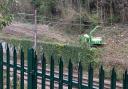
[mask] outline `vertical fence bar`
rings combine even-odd
[[[68,66],[68,89],[72,89],[72,84],[73,72],[73,65],[70,59]]]
[[[20,89],[24,89],[24,52],[22,48],[20,54],[21,62],[20,60],[21,64],[21,69],[20,72],[21,70],[20,78],[21,82],[20,83]]]
[[[32,49],[28,49],[28,85],[27,89],[33,89],[33,87],[32,82],[33,84],[32,79],[32,75],[33,77],[32,72],[32,63],[34,56],[33,58],[34,54],[34,50]]]
[[[93,68],[91,64],[90,63],[88,70],[88,89],[93,89]]]
[[[102,65],[99,70],[99,89],[104,89],[104,76],[105,78],[104,74],[104,70]]]
[[[111,89],[116,89],[116,73],[114,68],[112,69],[111,82]]]
[[[6,73],[7,71],[6,82],[6,89],[10,89],[10,53],[8,45],[7,46],[6,53],[7,65],[7,70]]]
[[[54,60],[52,55],[51,58],[51,62],[50,66],[51,64],[50,69],[50,89],[54,89]]]
[[[128,75],[127,70],[126,70],[123,76],[123,89],[128,89]]]
[[[126,72],[125,83],[126,81],[126,89],[128,89],[128,72]]]
[[[126,84],[126,89],[128,89],[128,72],[126,72],[125,82]]]
[[[126,76],[125,81],[126,79],[125,83],[126,81],[125,86],[126,84],[126,89],[128,89],[128,72],[126,72]]]
[[[13,55],[13,59],[14,63],[12,64],[14,64],[13,71],[13,89],[17,89],[17,53],[15,47],[14,48]]]
[[[33,80],[33,89],[37,89],[37,56],[35,51],[35,54],[33,62],[33,68],[34,66],[33,71],[34,69],[33,73],[34,71]]]
[[[34,76],[34,64],[35,60],[34,49],[32,52],[32,61],[31,59],[32,63],[32,68],[31,72],[32,78],[32,89],[36,88],[35,87],[34,83],[35,83],[34,79],[35,81]]]
[[[63,89],[63,62],[61,57],[59,65],[59,89]]]
[[[46,75],[46,59],[43,53],[42,60],[42,89],[45,89]]]
[[[0,89],[3,89],[3,50],[2,43],[0,43]]]
[[[123,89],[126,89],[125,85],[126,87],[125,82],[125,72],[123,75],[123,86],[122,84]]]
[[[83,70],[81,62],[79,62],[78,73],[78,89],[82,89],[82,80],[83,74],[82,71],[83,73],[82,68]]]
[[[125,82],[125,72],[123,75],[123,86],[122,84],[123,89],[126,89],[125,85],[126,87]]]
[[[123,75],[123,89],[126,89],[126,81],[127,73],[127,69]]]

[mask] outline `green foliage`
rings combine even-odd
[[[95,50],[90,50],[89,48],[85,47],[69,45],[63,44],[48,43],[40,42],[42,43],[38,43],[37,48],[37,50],[38,56],[43,54],[44,53],[46,57],[47,61],[48,64],[50,61],[51,55],[53,55],[55,59],[55,63],[57,64],[61,56],[63,58],[65,66],[68,62],[70,58],[74,64],[76,64],[81,60],[84,66],[86,67],[87,64],[91,62],[92,63],[97,64],[98,54],[98,53],[100,53]],[[25,52],[25,55],[26,53],[27,54],[27,50],[28,48],[32,47],[33,42],[32,42],[28,40],[18,40],[12,39],[10,40],[5,40],[9,43],[14,45],[19,48],[20,47],[22,46],[24,48]],[[25,56],[26,59],[27,57],[27,55],[26,55]],[[38,58],[40,58],[39,56]]]
[[[9,8],[6,6],[9,4],[0,4],[0,30],[2,30],[5,26],[9,25],[12,21],[14,16],[9,13]]]
[[[100,53],[99,55],[100,51],[97,49],[93,48],[87,49],[89,48],[82,48],[84,49],[80,51],[79,54],[79,59],[81,59],[83,66],[85,69],[89,67],[87,66],[91,63],[95,66],[97,66],[99,63],[99,59]]]
[[[8,11],[7,7],[5,5],[1,4],[0,5],[0,14],[6,14]]]
[[[3,0],[0,4],[0,13],[5,16],[6,15],[10,14],[12,7],[11,9],[12,2],[15,0]]]
[[[12,22],[13,18],[13,16],[12,15],[8,15],[6,16],[0,17],[0,30],[1,30]]]

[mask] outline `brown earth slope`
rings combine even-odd
[[[107,44],[102,48],[101,49],[102,62],[109,66],[120,66],[124,68],[128,68],[128,25],[119,25],[119,24],[111,27],[107,27],[100,32],[100,34],[104,37],[105,41]]]
[[[74,43],[78,37],[74,36],[72,36],[65,34],[62,30],[60,31],[56,30],[52,30],[55,29],[47,25],[37,25],[37,32],[38,40],[52,42],[67,43]],[[3,29],[3,33],[10,35],[16,36],[17,37],[22,37],[20,38],[25,37],[32,39],[33,39],[34,35],[34,30],[33,32],[34,25],[28,24],[18,23],[15,23],[11,24],[12,25],[6,27]],[[75,40],[72,40],[73,39]]]

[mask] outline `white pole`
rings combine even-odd
[[[34,13],[34,48],[36,51],[37,45],[37,10],[35,8]]]

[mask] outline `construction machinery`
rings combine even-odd
[[[99,28],[102,26],[96,26],[96,28],[95,26],[93,30],[92,28],[92,30],[89,34],[85,34],[80,36],[80,42],[84,43],[82,42],[86,43],[85,42],[90,46],[96,46],[105,44],[103,41],[102,37],[93,37],[93,33]]]

